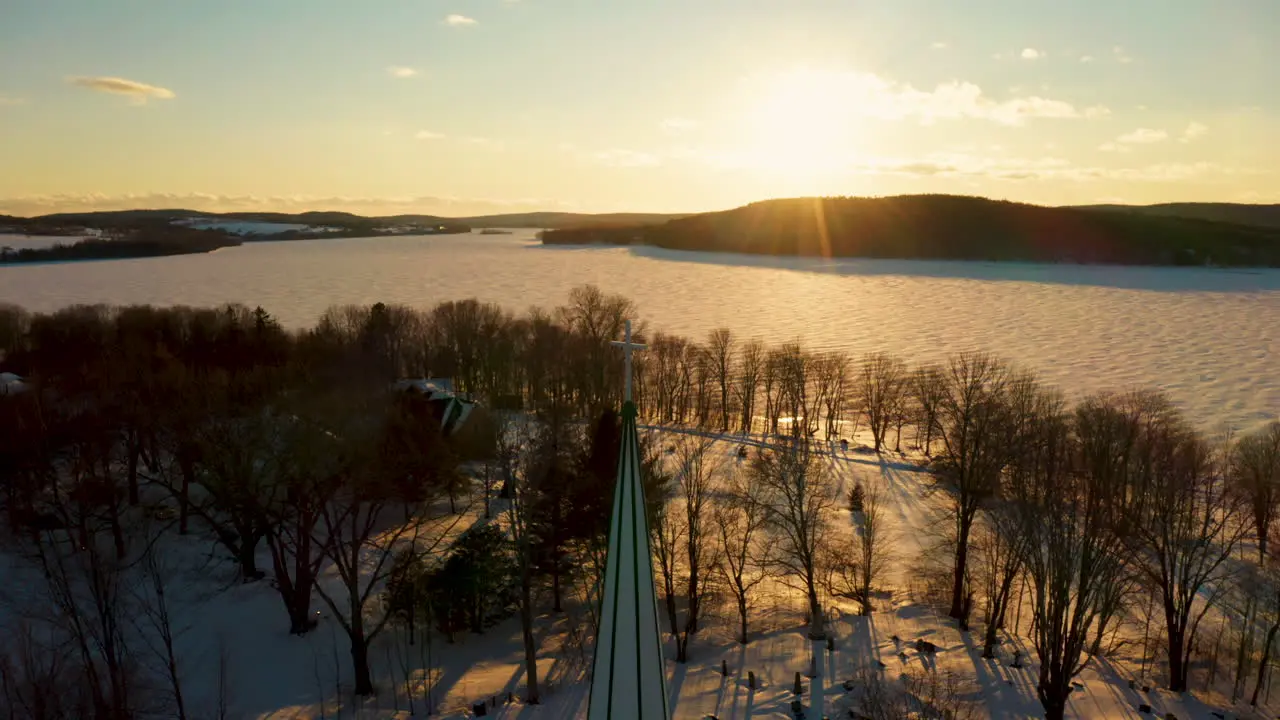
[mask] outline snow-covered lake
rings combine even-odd
[[[443,300],[475,297],[517,309],[561,304],[572,287],[589,282],[633,298],[649,327],[698,337],[719,326],[775,342],[801,338],[809,347],[897,353],[915,363],[967,349],[990,350],[1035,369],[1071,395],[1147,384],[1164,388],[1206,430],[1225,423],[1247,430],[1280,415],[1280,270],[1242,271],[1205,269],[1092,267],[931,261],[819,260],[676,252],[649,248],[542,247],[531,230],[500,236],[388,237],[246,244],[205,255],[0,268],[0,299],[43,312],[76,303],[139,303],[205,305],[233,302],[264,306],[289,326],[310,325],[329,304],[385,302],[427,307]]]

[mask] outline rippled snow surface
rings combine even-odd
[[[1070,394],[1143,385],[1163,387],[1207,430],[1225,423],[1247,430],[1280,415],[1280,271],[1095,267],[926,261],[818,260],[675,252],[648,248],[543,247],[529,230],[510,235],[409,237],[256,243],[203,255],[0,268],[0,298],[41,312],[80,302],[208,305],[229,302],[262,305],[290,326],[310,325],[329,304],[388,302],[427,307],[441,300],[474,297],[519,309],[563,303],[570,288],[588,282],[633,298],[649,327],[698,337],[721,325],[739,334],[776,341],[803,339],[810,347],[893,351],[916,363],[966,349],[988,349],[1035,369]]]

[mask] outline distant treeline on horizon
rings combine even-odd
[[[13,264],[152,257],[210,252],[220,248],[241,245],[243,240],[222,232],[165,225],[147,225],[111,236],[87,238],[40,248],[28,248],[14,249],[0,246],[0,264]]]
[[[593,224],[544,231],[540,237],[545,244],[637,244],[680,250],[796,256],[1004,261],[1203,266],[1280,266],[1280,229],[1263,220],[1255,224],[1204,219],[1208,213],[1170,207],[1169,214],[1125,206],[1049,207],[971,197],[943,195],[918,195],[877,198],[833,197],[762,201],[731,210],[693,215],[654,224],[625,223]]]

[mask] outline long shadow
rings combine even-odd
[[[983,658],[979,647],[973,643],[969,637],[962,633],[962,641],[964,650],[974,668],[977,682],[984,690],[984,695],[991,697],[996,701],[989,703],[992,709],[1003,707],[1010,700],[1006,696],[1006,686],[1003,682],[998,670],[993,672],[992,666],[999,667],[998,660]]]
[[[668,707],[670,715],[674,718],[677,714],[677,708],[681,692],[688,670],[687,664],[683,663],[676,663],[668,689]]]
[[[525,247],[532,250],[583,251],[624,248],[634,257],[659,261],[704,264],[731,267],[770,269],[865,278],[893,276],[998,282],[1020,282],[1101,287],[1159,292],[1251,292],[1280,290],[1280,268],[1217,268],[1157,266],[1093,265],[924,259],[918,260],[845,257],[829,258],[676,250],[643,245],[552,245],[530,244]]]

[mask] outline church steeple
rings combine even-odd
[[[631,326],[627,320],[624,341],[612,343],[624,349],[626,363],[626,376],[621,447],[609,533],[607,561],[602,596],[601,620],[597,636],[588,714],[589,720],[669,720],[664,663],[642,480],[640,450],[636,426],[637,411],[632,398],[632,352],[646,346],[631,342]]]

